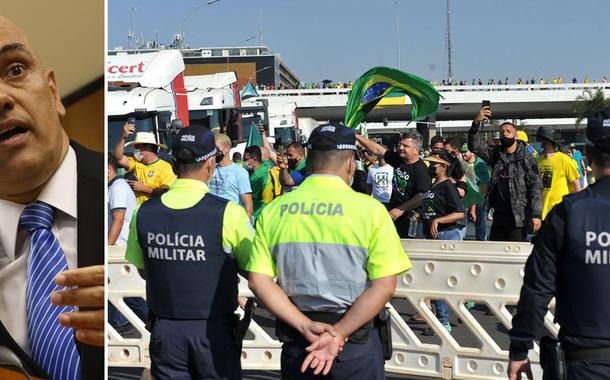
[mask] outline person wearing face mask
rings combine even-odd
[[[427,239],[448,240],[462,240],[460,221],[465,218],[465,210],[456,187],[451,178],[460,178],[464,175],[459,160],[445,150],[438,150],[425,160],[429,162],[428,173],[435,181],[429,191],[424,194],[423,199],[422,213],[424,233]],[[446,301],[433,301],[438,319],[447,331],[451,332],[452,328],[449,322],[448,305]],[[433,330],[425,330],[425,335],[434,335]]]
[[[426,173],[427,168],[424,162],[420,157],[423,141],[422,135],[414,130],[402,135],[397,152],[386,149],[375,142],[360,135],[356,135],[358,142],[370,152],[383,157],[385,161],[395,169],[392,180],[392,193],[390,199],[386,206],[391,217],[401,238],[414,238],[409,233],[409,227],[413,211],[422,205],[423,194],[431,188],[431,177]]]
[[[292,142],[287,147],[285,156],[281,155],[277,156],[277,164],[280,169],[280,177],[281,185],[286,188],[293,188],[300,185],[308,175],[306,168],[306,162],[305,151],[302,145],[297,142]]]
[[[252,169],[252,165],[244,160],[241,167],[234,163],[229,155],[232,144],[230,138],[225,134],[215,134],[215,141],[217,149],[216,160],[216,169],[209,183],[209,188],[211,193],[225,199],[235,202],[243,207],[250,218],[252,217],[253,208],[252,199],[252,191],[249,178],[249,173]]]
[[[170,163],[160,159],[157,154],[159,148],[166,149],[167,147],[163,144],[158,144],[153,133],[149,132],[135,132],[136,126],[132,124],[126,123],[121,137],[114,148],[114,155],[119,165],[127,171],[135,174],[136,180],[128,180],[129,184],[136,194],[136,200],[139,205],[148,200],[153,196],[160,195],[170,187],[176,178]],[[133,153],[134,157],[129,157],[124,154],[124,148],[131,145],[134,146]],[[135,138],[133,141],[126,143],[126,138],[135,133]]]
[[[151,333],[149,349],[151,360],[151,374],[154,379],[218,378],[236,380],[242,378],[240,361],[241,343],[234,333],[236,316],[234,312],[238,304],[238,272],[244,269],[250,254],[253,232],[244,209],[234,203],[210,193],[207,184],[216,169],[214,134],[206,127],[194,125],[181,130],[174,140],[172,155],[178,178],[167,192],[144,203],[133,213],[125,258],[136,267],[146,281]]]
[[[525,241],[530,227],[532,233],[536,233],[541,226],[542,210],[542,182],[536,162],[527,148],[524,142],[516,139],[517,133],[516,127],[510,122],[503,123],[500,127],[500,135],[499,144],[490,146],[479,140],[478,132],[482,121],[490,118],[492,114],[491,108],[484,105],[476,116],[468,133],[468,149],[486,162],[492,169],[491,179],[487,191],[489,207],[494,209],[494,217],[490,232],[489,239],[493,241]]]
[[[313,130],[308,141],[307,169],[310,175],[297,189],[280,197],[265,207],[257,221],[254,245],[247,268],[249,272],[249,286],[255,294],[277,318],[279,337],[282,342],[281,367],[282,379],[310,379],[321,372],[333,379],[384,379],[384,357],[378,323],[373,322],[394,293],[397,275],[410,269],[411,265],[389,216],[382,204],[370,196],[355,192],[350,187],[356,168],[356,143],[354,131],[335,122],[319,126]]]
[[[250,174],[250,182],[252,190],[253,210],[253,218],[254,223],[266,205],[270,203],[274,199],[281,194],[281,187],[279,183],[278,171],[272,170],[268,152],[265,160],[263,157],[263,148],[256,146],[250,146],[245,149],[244,154],[244,163],[251,167]]]

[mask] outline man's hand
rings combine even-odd
[[[132,134],[135,133],[136,126],[133,124],[126,123],[123,128],[123,131],[122,138],[125,139]]]
[[[532,231],[533,233],[537,233],[540,230],[542,221],[538,218],[533,218],[532,221]]]
[[[337,334],[333,326],[325,323],[308,320],[305,324],[302,325],[299,329],[301,333],[310,343],[314,343],[323,333],[327,333],[334,337]]]
[[[431,236],[435,239],[437,238],[438,234],[438,228],[439,222],[438,224],[438,219],[434,219],[431,224]]]
[[[128,182],[130,186],[133,190],[135,192],[147,193],[148,194],[152,193],[152,189],[144,185],[143,184],[140,180],[129,180]]]
[[[99,265],[64,271],[56,276],[55,281],[59,286],[65,286],[69,288],[54,292],[51,296],[52,303],[59,306],[98,307],[102,310],[90,311],[75,311],[66,313],[62,313],[59,317],[59,322],[62,326],[76,329],[76,338],[80,341],[87,344],[104,347],[104,290],[105,278],[103,265]]]
[[[335,358],[342,349],[347,339],[338,334],[333,336],[325,332],[314,343],[305,349],[309,352],[309,353],[303,362],[301,368],[301,372],[304,373],[308,367],[314,369],[314,375],[322,374],[323,375],[327,375],[331,368]]]
[[[393,221],[394,221],[400,217],[404,214],[404,211],[397,208],[393,208],[393,209],[389,211],[389,214]]]
[[[288,169],[288,165],[287,158],[286,156],[279,154],[277,156],[277,166],[281,169],[279,170],[284,170]]]
[[[489,106],[485,106],[480,109],[479,113],[475,116],[474,121],[476,122],[480,122],[484,120],[488,120],[491,118],[492,114],[491,108]]]
[[[472,223],[476,223],[477,217],[476,208],[470,208],[469,213],[469,217]]]
[[[509,380],[521,380],[521,373],[525,372],[528,379],[533,380],[533,375],[531,369],[530,363],[528,359],[517,361],[510,360],[507,373]]]

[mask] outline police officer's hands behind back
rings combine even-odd
[[[67,288],[63,290],[54,292],[51,297],[52,303],[56,305],[82,307],[93,307],[100,308],[100,310],[82,311],[80,310],[61,314],[59,318],[59,322],[63,327],[76,329],[76,338],[80,341],[87,344],[103,347],[104,343],[104,286],[105,278],[103,265],[99,265],[69,270],[60,273],[55,279],[56,283],[61,286],[66,286]]]
[[[525,372],[526,375],[529,380],[533,380],[533,375],[531,369],[530,363],[528,359],[516,361],[510,360],[507,374],[509,380],[521,380],[521,373]]]
[[[301,368],[301,372],[304,373],[308,368],[312,368],[314,371],[314,375],[322,374],[323,375],[327,375],[331,368],[335,358],[342,349],[347,340],[348,339],[337,333],[334,336],[327,332],[323,332],[311,345],[306,348],[309,353],[303,362]]]

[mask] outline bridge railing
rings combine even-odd
[[[531,250],[530,243],[455,241],[404,240],[403,245],[413,263],[413,268],[399,277],[393,303],[407,301],[436,333],[439,344],[425,343],[392,304],[388,304],[392,318],[393,357],[386,362],[386,372],[421,378],[465,379],[506,379],[508,352],[500,346],[506,346],[506,331],[510,329],[512,315],[509,309],[517,303],[524,274],[524,264]],[[145,297],[144,283],[133,266],[123,259],[124,251],[121,247],[109,247],[108,286],[108,299],[131,323],[142,336],[138,339],[125,339],[108,324],[108,366],[150,367],[148,347],[150,335],[142,322],[122,300],[126,297]],[[242,368],[253,370],[279,370],[281,344],[253,320],[249,330],[251,339],[244,340],[242,355]],[[450,313],[463,321],[460,329],[465,328],[478,343],[478,347],[462,346],[454,336],[446,331],[426,304],[427,300],[442,300],[448,301]],[[474,301],[478,305],[485,305],[499,323],[481,324],[466,307],[467,301]],[[541,377],[538,349],[536,345],[530,355],[536,379]],[[555,335],[559,327],[552,322],[553,315],[549,311],[544,324]],[[252,298],[245,279],[240,280],[240,295]]]
[[[610,90],[610,83],[578,83],[574,84],[570,83],[563,84],[536,84],[530,85],[526,84],[518,85],[491,85],[435,86],[440,93],[457,92],[474,92],[497,91],[542,91],[565,90],[585,90],[589,89],[594,90],[599,89],[606,90]],[[285,96],[298,96],[345,95],[352,89],[346,88],[328,89],[294,89],[272,90],[259,90],[258,92],[261,97]]]

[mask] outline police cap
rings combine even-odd
[[[172,157],[177,162],[187,164],[202,162],[215,155],[217,150],[213,133],[206,127],[199,125],[191,125],[191,126],[181,129],[175,137],[172,147]],[[185,149],[190,150],[193,154],[192,158],[176,157],[176,153]]]
[[[308,150],[318,151],[347,150],[357,151],[355,134],[354,130],[346,127],[338,123],[328,123],[319,126],[313,130],[307,142],[306,146]]]
[[[588,118],[586,133],[587,140],[598,149],[610,153],[610,106],[595,113]]]

